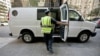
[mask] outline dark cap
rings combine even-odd
[[[51,10],[46,10],[45,13],[47,16],[48,14],[50,11]]]

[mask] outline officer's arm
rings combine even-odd
[[[56,21],[57,24],[62,25],[69,25],[67,24],[69,23],[65,22]]]
[[[52,18],[52,23],[62,25],[68,25],[68,23],[66,22],[62,22],[55,20],[57,19]]]

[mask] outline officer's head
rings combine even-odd
[[[45,13],[47,16],[51,16],[51,14],[50,10],[46,10]]]

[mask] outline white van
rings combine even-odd
[[[69,23],[69,25],[67,26],[55,25],[55,27],[53,37],[62,37],[60,38],[64,41],[67,41],[65,40],[69,37],[75,37],[81,42],[87,42],[89,40],[90,36],[94,36],[96,35],[95,30],[95,24],[91,22],[85,21],[83,17],[76,11],[68,8],[69,7],[65,4],[64,4],[59,8],[53,8],[52,11],[52,15],[56,20],[64,22],[62,21],[65,21]],[[45,16],[44,11],[48,9],[48,7],[34,7],[30,8],[11,8],[9,15],[9,25],[11,32],[13,36],[17,37],[21,36],[23,41],[27,43],[33,42],[35,37],[43,37],[43,33],[42,35],[41,30],[40,21],[42,16],[43,18],[44,14]]]

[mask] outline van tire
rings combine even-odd
[[[79,42],[84,43],[88,41],[90,37],[90,33],[88,32],[83,32],[79,34],[78,38],[77,38]]]
[[[23,32],[22,35],[22,40],[26,43],[32,43],[34,38],[34,35],[30,32]]]

